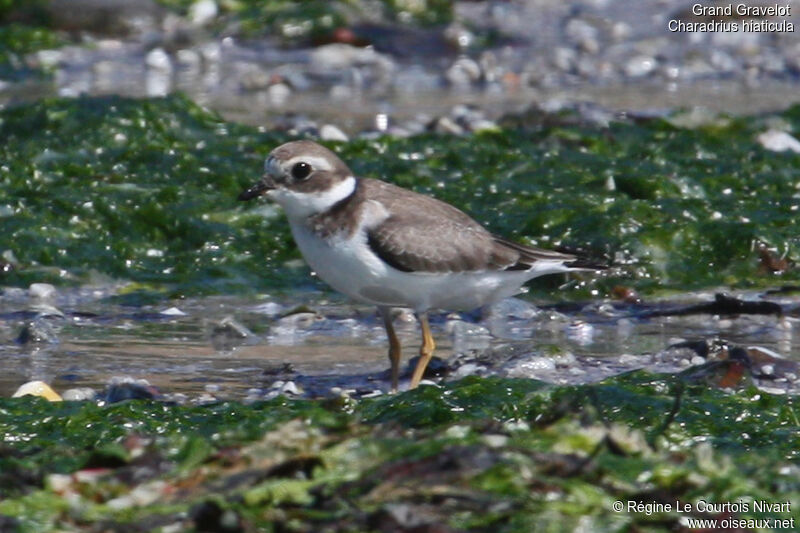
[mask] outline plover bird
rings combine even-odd
[[[397,391],[401,348],[393,326],[390,311],[393,307],[411,308],[418,319],[422,332],[420,357],[412,376],[409,389],[417,387],[435,349],[427,314],[430,309],[471,310],[513,295],[530,279],[547,274],[599,268],[573,255],[525,246],[492,234],[462,211],[442,201],[375,179],[355,177],[349,168],[330,150],[312,141],[302,140],[284,144],[274,149],[266,158],[264,177],[238,196],[242,201],[265,195],[283,208],[296,243],[311,268],[333,288],[357,301],[378,306],[388,338],[392,390]]]

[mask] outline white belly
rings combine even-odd
[[[306,260],[317,275],[338,291],[358,301],[381,306],[408,307],[416,311],[424,311],[429,309],[468,310],[503,299],[517,293],[522,284],[532,278],[542,274],[568,270],[562,266],[554,264],[550,270],[537,272],[523,271],[473,272],[445,274],[403,272],[388,266],[370,250],[362,233],[352,239],[336,238],[326,241],[311,233],[305,226],[292,224],[292,232],[296,242]]]

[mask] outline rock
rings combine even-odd
[[[278,322],[278,326],[304,329],[308,329],[315,323],[323,319],[323,317],[316,312],[306,311],[302,311],[298,312],[292,313],[281,318]]]
[[[45,382],[36,380],[28,382],[20,386],[11,397],[16,398],[28,395],[42,397],[52,402],[62,401],[62,397],[57,393]]]
[[[565,32],[568,38],[580,47],[584,51],[591,54],[595,54],[599,52],[601,47],[599,40],[599,30],[592,24],[580,18],[571,18],[565,28]]]
[[[172,72],[172,62],[169,56],[163,48],[156,48],[147,53],[145,59],[145,63],[148,68],[159,70],[166,72]]]
[[[16,342],[22,345],[35,344],[54,344],[58,343],[58,337],[54,329],[46,318],[38,318],[25,324],[16,339]]]
[[[88,387],[80,387],[82,388],[67,389],[62,395],[63,401],[86,401],[95,400],[98,395],[96,391],[92,388]]]
[[[336,43],[316,47],[310,54],[310,61],[311,71],[324,75],[329,75],[335,79],[343,79],[353,68],[369,68],[379,78],[391,73],[395,70],[395,66],[390,57],[379,53],[371,48],[360,48],[345,44]]]
[[[292,93],[291,87],[284,83],[274,83],[267,88],[267,95],[271,104],[279,107],[284,105],[290,97]]]
[[[560,70],[564,72],[570,72],[574,70],[577,64],[577,52],[572,48],[561,46],[554,49],[552,58],[553,64]]]
[[[473,59],[466,57],[461,57],[446,71],[445,78],[450,85],[459,88],[467,88],[481,79],[481,66]]]
[[[458,48],[464,50],[470,47],[475,42],[475,36],[463,23],[455,22],[446,27],[443,33],[445,38],[449,43]]]
[[[800,142],[794,137],[786,132],[772,129],[758,135],[757,140],[762,146],[768,150],[780,152],[788,150],[798,153],[800,153]]]
[[[293,381],[288,381],[278,380],[273,383],[270,388],[273,391],[285,396],[300,396],[303,394],[303,390]]]
[[[50,284],[44,283],[34,283],[29,286],[28,292],[29,297],[33,299],[46,300],[52,300],[56,294],[56,290],[54,286]]]
[[[320,136],[321,140],[326,141],[348,142],[349,140],[348,136],[340,129],[336,126],[331,124],[324,124],[320,129]]]
[[[114,378],[103,396],[103,400],[107,403],[115,403],[127,400],[136,399],[155,399],[161,396],[160,392],[143,379],[138,380],[126,377],[121,378]]]
[[[250,311],[257,314],[262,314],[271,317],[277,316],[285,311],[285,307],[282,305],[275,302],[269,301],[255,306],[250,308]]]
[[[430,130],[436,133],[454,135],[462,135],[466,132],[462,127],[449,117],[445,116],[437,119],[429,126]]]
[[[198,0],[189,7],[188,15],[191,22],[197,26],[204,26],[213,21],[216,17],[218,13],[218,6],[214,0]]]
[[[628,60],[625,64],[624,69],[625,74],[630,77],[637,78],[643,77],[653,72],[657,66],[657,62],[654,57],[643,55],[636,55]]]
[[[145,78],[145,89],[148,96],[155,97],[161,97],[167,95],[170,91],[172,87],[172,64],[170,58],[163,49],[158,48],[151,51],[146,57],[147,72]]]
[[[218,323],[211,328],[210,336],[213,347],[218,351],[229,351],[238,346],[242,345],[246,339],[254,338],[255,336],[248,328],[230,316],[224,318]]]

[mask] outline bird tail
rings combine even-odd
[[[527,270],[538,262],[551,263],[560,263],[565,267],[572,270],[604,270],[611,266],[610,261],[603,262],[580,251],[567,250],[563,248],[556,250],[547,250],[524,245],[514,242],[498,236],[494,236],[495,241],[503,246],[514,250],[520,254],[517,263],[506,269],[515,270]]]
[[[578,255],[575,260],[563,263],[565,266],[571,269],[580,270],[605,270],[611,267],[612,265],[609,260],[604,263],[597,259],[589,256]]]

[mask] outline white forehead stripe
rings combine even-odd
[[[287,160],[284,164],[284,168],[290,169],[297,163],[304,162],[310,165],[314,170],[323,171],[329,171],[333,169],[333,166],[328,158],[316,156],[305,155],[299,155]]]

